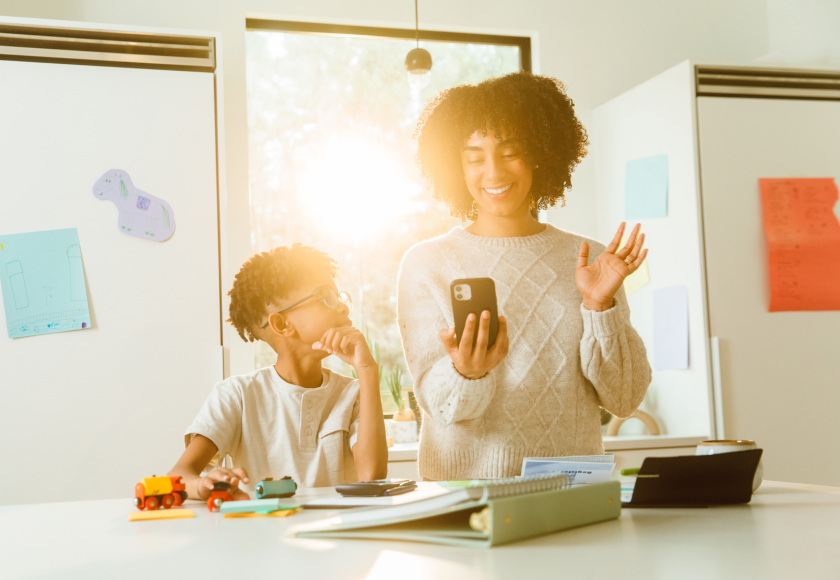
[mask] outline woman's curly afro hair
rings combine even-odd
[[[334,278],[338,269],[334,259],[313,247],[296,243],[290,247],[282,246],[251,256],[243,265],[235,277],[233,287],[228,294],[231,298],[229,322],[236,328],[241,338],[249,342],[258,339],[255,334],[267,313],[267,307],[279,298],[283,298],[296,289],[306,278],[315,273],[327,273]]]
[[[489,79],[476,85],[462,85],[443,91],[427,105],[419,120],[415,134],[418,144],[416,159],[421,174],[435,198],[447,203],[454,217],[475,220],[477,216],[476,207],[463,179],[461,151],[465,140],[475,132],[492,130],[498,138],[514,139],[521,145],[526,163],[534,170],[531,192],[531,208],[548,209],[558,201],[565,202],[564,191],[571,186],[571,173],[587,152],[588,139],[586,131],[574,114],[574,103],[566,94],[564,85],[558,80],[521,71],[501,77]]]

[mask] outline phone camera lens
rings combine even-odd
[[[459,300],[463,298],[463,295],[461,294],[457,294],[456,297],[456,299],[460,299]]]

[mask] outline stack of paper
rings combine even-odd
[[[590,456],[546,457],[532,457],[523,459],[522,477],[544,474],[566,474],[572,478],[573,485],[597,483],[609,481],[615,468],[615,460],[614,455],[588,455]]]

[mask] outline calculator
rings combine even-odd
[[[347,484],[343,484],[336,486],[336,491],[344,496],[391,496],[406,493],[417,489],[417,482],[405,479],[381,479]]]

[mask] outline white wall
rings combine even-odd
[[[584,125],[589,124],[593,108],[683,60],[744,62],[768,53],[766,0],[687,0],[676,3],[669,0],[600,0],[596,3],[577,0],[521,0],[517,2],[422,0],[420,4],[421,25],[444,29],[506,32],[516,34],[538,33],[540,72],[565,81]],[[412,27],[414,14],[411,0],[310,0],[306,2],[284,0],[105,0],[0,0],[0,15],[218,31],[223,41],[224,91],[224,119],[227,190],[227,243],[223,285],[228,290],[240,265],[250,253],[244,31],[246,14],[290,19]],[[580,166],[565,208],[551,210],[549,220],[563,228],[596,236],[594,177],[591,159]],[[252,370],[254,352],[228,326],[224,342],[231,348],[230,371],[234,374]]]
[[[817,65],[840,68],[840,0],[767,0],[768,43],[769,53],[778,60],[788,63],[802,65]]]

